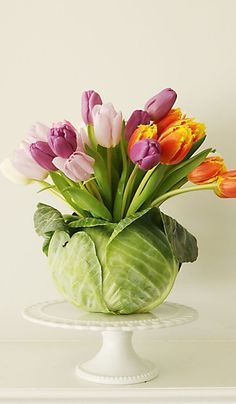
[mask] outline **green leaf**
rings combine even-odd
[[[128,226],[147,213],[151,208],[147,208],[147,209],[141,211],[127,217],[121,220],[116,226],[108,242],[108,244],[112,242],[118,235],[121,232]]]
[[[206,138],[206,135],[194,142],[190,150],[184,159],[184,160],[188,160],[200,147],[202,145]]]
[[[64,192],[64,195],[70,199],[71,199],[72,203],[80,209],[85,210],[92,213],[94,215],[105,220],[112,221],[112,217],[109,211],[105,205],[100,201],[97,199],[86,190],[71,186],[72,187],[68,187]]]
[[[79,204],[74,203],[73,199],[70,196],[66,191],[70,185],[70,183],[58,172],[54,171],[52,172],[51,170],[50,175],[54,183],[59,191],[63,196],[69,205],[78,213],[82,216],[87,216],[85,212],[77,205]]]
[[[36,213],[35,211],[34,218],[34,222],[35,230],[39,236],[44,236],[45,234],[46,233],[53,232],[56,230],[65,230],[66,226],[62,215],[58,210],[48,205],[42,203],[38,203]]]
[[[95,312],[109,312],[103,298],[102,291],[102,271],[100,263],[97,257],[94,243],[90,237],[83,231],[75,233],[71,238],[65,231],[56,231],[51,240],[48,253],[49,263],[49,267],[54,281],[58,289],[65,297],[69,301],[77,306],[84,308],[88,311]]]
[[[125,186],[127,179],[128,172],[127,153],[126,149],[127,147],[126,141],[124,137],[124,134],[125,124],[123,121],[122,131],[122,135],[120,143],[120,149],[122,160],[122,171],[118,185],[115,195],[113,211],[114,222],[118,222],[121,218],[122,202]]]
[[[161,212],[161,215],[166,235],[169,241],[176,259],[181,263],[186,262],[192,262],[196,260],[198,255],[198,251],[197,242],[196,238],[174,219],[168,216]]]
[[[111,189],[108,176],[107,167],[102,157],[98,151],[92,149],[88,146],[86,146],[86,150],[89,155],[94,158],[95,161],[93,166],[94,170],[94,175],[96,179],[99,189],[100,192],[106,204],[110,207],[111,205],[112,196]]]
[[[153,196],[153,200],[159,196],[162,195],[167,192],[180,181],[185,177],[194,169],[203,162],[209,153],[211,152],[211,148],[209,148],[199,153],[195,156],[174,166],[163,180]]]
[[[98,218],[82,218],[74,221],[72,221],[67,225],[71,228],[92,227],[101,226],[115,226],[115,224],[114,224]]]

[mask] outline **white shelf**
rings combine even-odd
[[[74,372],[75,365],[85,360],[97,350],[99,343],[97,336],[89,339],[54,341],[38,341],[0,342],[0,403],[22,404],[73,403],[100,404],[133,403],[156,404],[158,399],[161,404],[210,403],[236,403],[236,340],[173,340],[165,341],[158,339],[144,339],[140,337],[135,337],[134,343],[139,353],[157,362],[161,370],[159,377],[152,381],[138,385],[124,386],[106,386],[90,383],[79,379]]]

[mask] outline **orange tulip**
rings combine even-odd
[[[179,109],[171,109],[169,113],[163,118],[155,123],[157,126],[158,131],[158,135],[160,135],[177,121],[178,121],[181,119],[182,115],[182,111],[178,108]]]
[[[217,183],[217,188],[216,186],[215,192],[219,197],[224,198],[236,198],[236,170],[229,170],[231,171],[227,171],[220,176]]]
[[[191,129],[186,125],[176,126],[168,128],[159,138],[158,141],[161,146],[161,157],[160,161],[164,164],[176,164],[183,160],[191,148],[193,141],[193,137]]]
[[[128,145],[128,155],[130,155],[130,151],[134,143],[141,140],[150,138],[151,139],[156,139],[158,138],[157,131],[157,126],[154,124],[150,125],[139,125],[138,127],[131,136]]]
[[[198,185],[204,184],[211,183],[217,180],[220,175],[227,170],[224,161],[221,157],[217,156],[214,157],[210,157],[206,158],[204,162],[202,163],[191,172],[188,176],[188,180],[195,184],[200,184]]]

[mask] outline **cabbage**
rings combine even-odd
[[[195,237],[173,219],[156,209],[146,210],[124,219],[118,223],[110,223],[104,220],[93,218],[78,219],[78,217],[72,216],[65,219],[57,210],[46,205],[39,204],[35,216],[35,223],[36,231],[45,238],[44,252],[48,253],[49,268],[57,289],[63,294],[66,300],[88,311],[108,313],[124,314],[148,312],[163,302],[171,290],[180,266],[183,262],[194,261],[197,257],[197,245]]]

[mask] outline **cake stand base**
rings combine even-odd
[[[151,361],[141,358],[135,351],[132,344],[132,331],[103,331],[102,334],[103,339],[101,348],[95,356],[90,360],[76,367],[76,372],[78,376],[86,380],[97,383],[112,384],[134,384],[144,382],[155,378],[159,372],[156,366]]]
[[[35,323],[52,327],[77,330],[99,331],[102,335],[102,346],[95,356],[91,359],[84,363],[77,365],[76,372],[78,376],[91,382],[106,384],[124,385],[140,383],[148,381],[154,378],[158,375],[158,368],[152,362],[141,357],[135,352],[132,343],[132,335],[133,331],[137,331],[181,325],[193,321],[197,318],[197,312],[190,307],[168,302],[165,302],[149,313],[122,315],[117,315],[97,313],[88,313],[64,301],[54,301],[38,303],[25,309],[23,313],[24,318]]]

